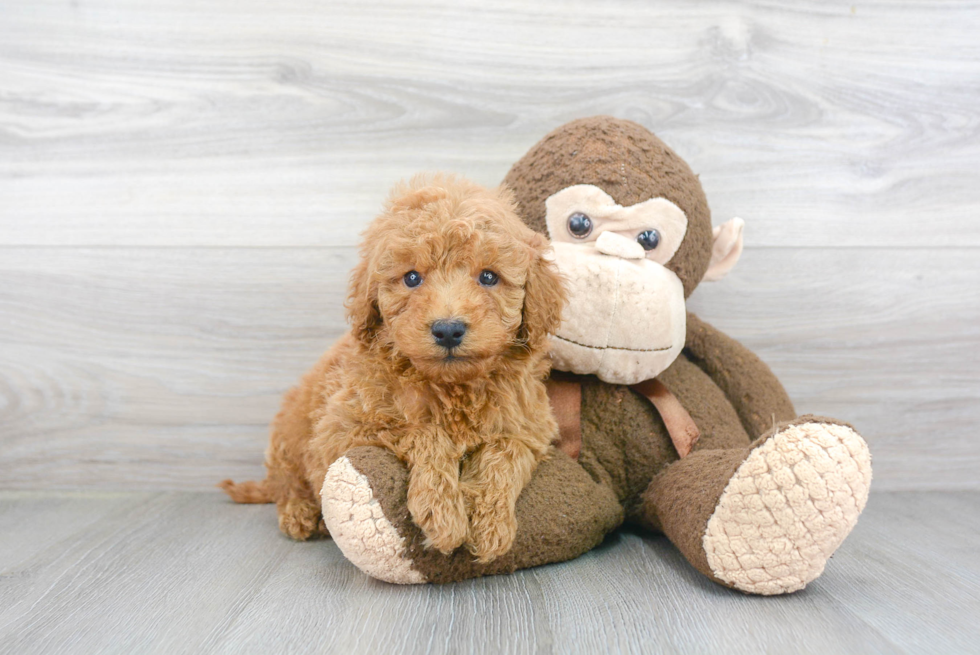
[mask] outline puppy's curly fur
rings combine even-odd
[[[463,544],[485,562],[508,551],[516,533],[515,501],[558,433],[543,383],[549,369],[548,336],[558,328],[566,295],[559,274],[547,256],[548,240],[527,228],[518,217],[508,190],[489,190],[454,176],[418,177],[394,190],[381,214],[365,232],[360,262],[352,273],[347,308],[352,327],[286,397],[273,423],[265,481],[236,484],[227,479],[221,485],[236,502],[277,502],[280,529],[297,540],[326,532],[321,520],[319,494],[328,466],[352,446],[373,445],[390,449],[410,467],[408,508],[431,546],[447,554]],[[432,323],[443,320],[461,321],[466,328],[460,344],[448,348],[438,343]]]

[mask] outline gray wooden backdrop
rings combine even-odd
[[[574,2],[218,0],[0,0],[0,489],[209,489],[219,478],[260,476],[268,423],[283,392],[344,328],[342,299],[358,236],[393,182],[420,170],[446,169],[492,185],[543,133],[570,119],[604,112],[639,121],[661,135],[699,172],[718,223],[738,214],[748,222],[744,258],[729,278],[696,291],[693,309],[758,352],[782,378],[800,410],[834,415],[854,422],[872,445],[877,490],[980,488],[980,134],[980,7],[977,2]]]

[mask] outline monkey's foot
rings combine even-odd
[[[349,456],[343,456],[333,463],[326,474],[321,494],[324,521],[334,541],[348,560],[369,576],[388,582],[399,584],[419,584],[427,582],[425,577],[412,566],[412,561],[407,555],[407,542],[386,516],[367,476],[356,469]]]
[[[827,561],[855,525],[866,503],[871,480],[871,458],[866,443],[850,426],[807,416],[778,428],[770,437],[760,439],[729,481],[707,523],[702,542],[708,565],[714,577],[728,585],[749,593],[768,595],[792,592],[802,588],[821,574]]]

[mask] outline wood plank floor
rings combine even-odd
[[[663,537],[620,532],[577,561],[446,586],[398,587],[368,579],[347,562],[331,541],[294,543],[279,535],[272,506],[235,506],[216,493],[0,492],[0,653],[270,653],[274,652],[409,653],[689,652],[694,653],[976,653],[980,638],[980,492],[908,492],[875,494],[855,531],[831,561],[824,575],[802,592],[779,598],[748,597],[712,584],[693,571]]]

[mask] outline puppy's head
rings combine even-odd
[[[520,359],[547,351],[549,334],[558,328],[566,294],[556,268],[546,256],[550,247],[547,239],[527,228],[516,214],[511,194],[504,189],[490,190],[454,176],[420,176],[394,189],[382,213],[367,229],[361,249],[361,261],[353,272],[347,306],[353,332],[366,346],[406,359],[425,377],[442,382],[461,382],[489,373],[505,358]]]

